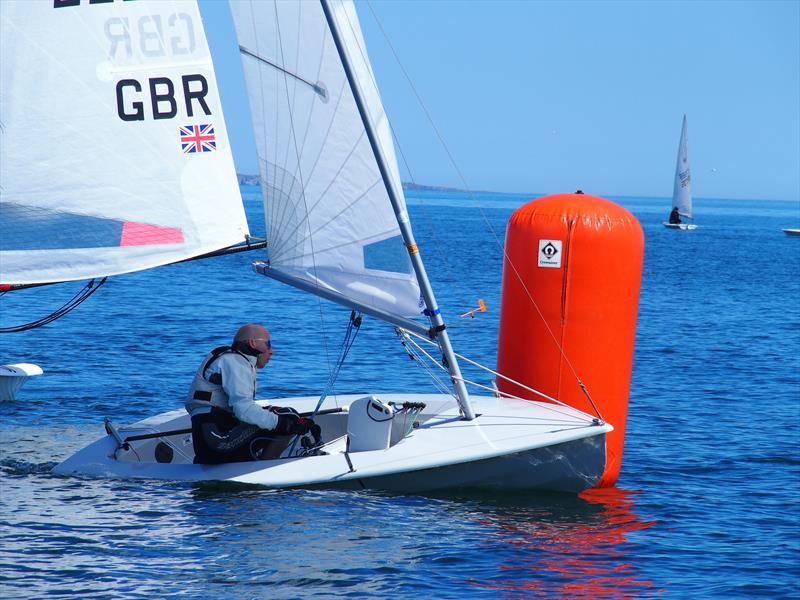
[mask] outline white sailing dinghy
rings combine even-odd
[[[0,365],[0,401],[5,401],[14,400],[17,392],[22,385],[31,377],[42,375],[43,371],[40,366],[30,363],[14,363],[16,364]]]
[[[335,397],[339,407],[314,415],[322,430],[321,445],[292,444],[280,459],[213,465],[194,464],[189,417],[183,408],[122,427],[106,421],[106,435],[57,466],[56,473],[180,480],[224,480],[273,487],[308,486],[363,487],[407,491],[468,487],[580,491],[597,483],[605,467],[605,436],[613,428],[596,417],[564,405],[492,396],[469,396],[415,242],[406,208],[388,124],[367,56],[354,5],[337,0],[316,2],[231,2],[245,74],[259,156],[262,192],[269,235],[269,259],[253,266],[260,273],[392,324],[407,337],[433,338],[453,385],[452,394],[369,394]],[[98,3],[48,2],[2,4],[4,60],[22,61],[15,69],[3,69],[3,88],[20,98],[12,110],[3,103],[4,135],[20,136],[20,124],[44,128],[37,120],[44,116],[64,126],[56,133],[80,139],[81,153],[63,151],[47,165],[50,173],[32,193],[9,196],[9,206],[29,221],[78,218],[89,233],[80,247],[56,245],[63,257],[26,264],[18,253],[15,270],[62,280],[69,264],[97,251],[109,256],[105,273],[126,271],[176,259],[179,250],[200,253],[238,241],[246,234],[229,148],[202,23],[194,1]],[[32,168],[42,169],[31,131],[2,146],[21,152],[13,164],[28,184]],[[99,241],[107,227],[130,224],[134,231],[154,234],[145,245]],[[319,397],[275,398],[269,403],[308,413],[319,407]],[[200,231],[217,232],[211,242],[202,238]],[[213,148],[202,146],[207,135],[215,136]],[[30,53],[8,53],[23,43]],[[27,251],[13,247],[4,256]],[[37,78],[13,74],[42,73]]]
[[[688,155],[687,126],[687,120],[684,114],[676,164],[672,209],[677,209],[680,218],[693,219],[691,187],[691,173]],[[692,230],[697,228],[696,224],[683,222],[677,223],[667,221],[662,223],[667,228],[683,230]]]

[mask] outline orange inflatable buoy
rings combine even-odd
[[[502,284],[497,372],[589,414],[596,414],[579,385],[577,377],[584,383],[603,419],[615,428],[606,437],[606,466],[598,487],[612,486],[616,481],[621,467],[643,259],[643,231],[637,219],[621,206],[602,198],[578,193],[547,196],[528,203],[514,212],[508,224]],[[523,388],[498,378],[499,391],[530,399],[543,400]]]

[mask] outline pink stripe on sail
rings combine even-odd
[[[124,222],[123,225],[120,246],[138,246],[168,244],[180,244],[184,243],[184,237],[181,229],[177,228],[166,227],[134,222]]]

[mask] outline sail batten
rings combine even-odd
[[[76,280],[132,272],[182,260],[240,243],[249,235],[208,47],[196,0],[176,0],[168,3],[125,2],[102,3],[0,2],[0,53],[4,58],[0,79],[0,229],[0,283],[29,284]]]

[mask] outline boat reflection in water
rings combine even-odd
[[[471,581],[477,587],[497,590],[501,596],[534,594],[556,597],[606,598],[633,597],[656,592],[653,582],[643,578],[634,565],[639,563],[635,556],[635,542],[630,539],[631,533],[653,527],[658,522],[644,520],[634,510],[636,492],[614,488],[587,491],[576,497],[558,495],[538,496],[532,499],[510,498],[490,506],[482,503],[483,525],[493,527],[493,534],[486,538],[486,549],[504,562],[495,568],[509,576],[486,581],[477,576]]]

